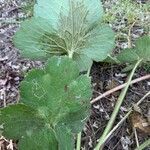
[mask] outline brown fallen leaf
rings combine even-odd
[[[107,83],[106,90],[110,90],[120,85],[119,82],[115,81],[117,80],[111,79],[113,80],[109,80]],[[115,91],[117,92],[112,93],[113,96],[118,97],[118,96],[120,92],[119,91]]]
[[[140,113],[136,111],[133,111],[130,116],[130,120],[131,122],[132,128],[136,128],[136,129],[145,133],[149,135],[150,135],[150,124],[146,118]]]
[[[118,86],[119,84],[116,80],[112,79],[113,80],[109,80],[107,83],[106,89],[109,90],[114,88]]]

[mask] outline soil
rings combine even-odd
[[[10,1],[0,0],[0,108],[6,107],[11,104],[17,103],[19,100],[19,83],[23,80],[25,72],[26,72],[33,68],[41,68],[43,65],[43,63],[39,61],[33,61],[25,59],[21,57],[18,50],[14,46],[12,42],[12,38],[19,26],[18,22],[13,23],[13,21],[18,21],[18,18],[24,18],[28,17],[26,13],[23,12],[21,8],[24,4],[24,2],[20,0],[12,0]],[[82,133],[82,150],[93,150],[100,136],[104,130],[110,117],[117,99],[120,93],[120,91],[112,94],[102,99],[91,106],[91,115]],[[97,63],[95,61],[92,67],[91,72],[93,91],[93,98],[94,98],[107,91],[125,82],[128,74],[121,71],[125,67],[123,66],[114,65],[102,63]],[[104,146],[103,150],[132,150],[136,147],[136,143],[133,131],[132,132],[131,120],[127,119],[112,135],[107,141]],[[150,89],[150,80],[146,80],[130,86],[129,90],[115,122],[116,125],[127,112],[130,107],[135,103],[139,101]],[[16,141],[6,140],[3,136],[0,139],[0,149],[5,150],[10,150],[17,149]],[[148,112],[150,108],[150,97],[149,95],[140,106],[142,113],[146,116],[148,116]],[[131,33],[138,36],[132,36],[132,40],[135,41],[135,37],[139,37],[148,33],[145,33],[143,28],[135,25]],[[145,67],[141,67],[135,72],[134,78],[140,77],[150,73],[150,69],[145,69]],[[143,143],[146,139],[150,138],[150,135],[144,133],[138,130],[138,139],[139,143]],[[127,41],[116,40],[116,47],[114,51],[117,51],[123,48],[127,45]],[[10,22],[1,23],[1,20],[11,20]],[[111,26],[115,29],[117,28],[117,24],[116,26]],[[146,150],[150,150],[150,147],[146,149]],[[146,0],[142,2],[146,2]]]

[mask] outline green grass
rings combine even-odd
[[[23,6],[22,7],[22,12],[24,12],[28,17],[32,17],[33,15],[33,10],[35,2],[35,0],[27,0]]]
[[[128,25],[129,25],[135,22],[135,21],[140,25],[144,27],[147,27],[149,23],[148,15],[150,10],[150,3],[148,4],[138,4],[138,3],[131,0],[118,0],[114,5],[113,3],[107,11],[106,9],[106,13],[104,17],[104,22],[108,22],[113,23],[120,22],[126,20],[127,24]],[[123,27],[122,30],[124,29]]]

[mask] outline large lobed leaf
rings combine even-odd
[[[27,75],[25,79],[21,84],[20,90],[21,102],[23,104],[18,104],[10,106],[0,110],[0,124],[3,124],[3,134],[10,138],[17,139],[21,139],[19,143],[19,148],[22,150],[42,149],[46,150],[52,149],[56,150],[58,146],[59,150],[70,150],[74,145],[73,138],[73,134],[77,133],[82,130],[83,127],[86,120],[89,115],[89,109],[90,105],[89,101],[92,95],[90,82],[90,78],[84,75],[79,76],[79,70],[75,62],[67,57],[52,57],[48,62],[45,68],[41,70],[37,69],[30,71]],[[42,142],[45,146],[42,148]],[[64,137],[67,137],[65,142]]]
[[[14,38],[14,42],[16,46],[21,50],[22,56],[37,59],[46,59],[54,55],[67,55],[77,62],[81,72],[82,71],[86,70],[92,65],[92,61],[103,61],[112,50],[114,46],[114,34],[110,27],[104,24],[100,23],[103,14],[102,3],[98,0],[92,0],[94,1],[86,0],[60,0],[62,1],[54,0],[37,0],[37,4],[35,4],[34,11],[34,17],[22,23],[20,30],[16,34]]]

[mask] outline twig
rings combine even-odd
[[[132,25],[130,27],[128,33],[128,39],[127,37],[128,41],[128,48],[132,48],[131,35],[131,31],[134,26],[136,22],[135,20]]]
[[[136,144],[139,149],[139,143],[137,133],[136,128],[133,128],[134,131]]]
[[[141,104],[146,97],[150,95],[150,91],[142,97],[137,103],[136,106],[137,104],[137,106]]]
[[[14,150],[13,145],[13,141],[11,139],[9,142],[9,146],[8,144],[7,149]]]
[[[117,91],[122,89],[123,88],[128,84],[126,83],[123,84],[112,89],[106,92],[94,99],[90,102],[92,104],[105,97]],[[137,83],[144,80],[150,79],[150,74],[146,75],[131,81],[130,85]]]

